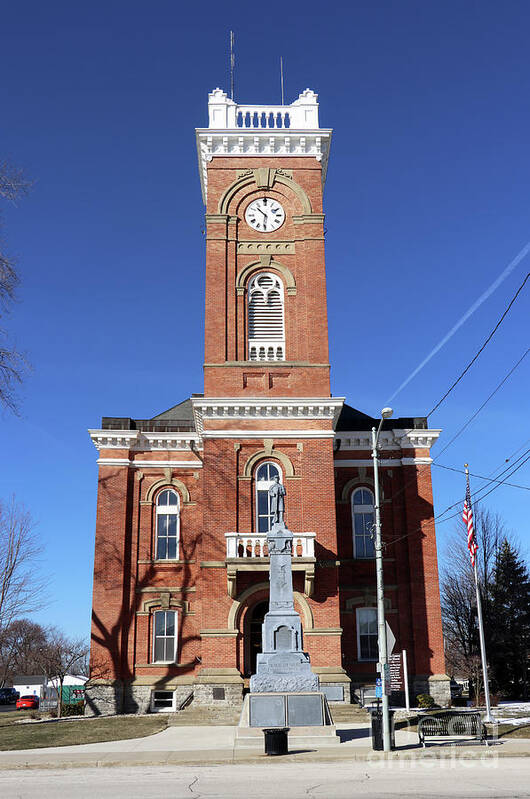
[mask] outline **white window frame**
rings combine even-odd
[[[358,662],[378,662],[378,656],[367,658],[361,656],[361,643],[360,638],[361,634],[360,629],[361,616],[364,611],[372,611],[375,613],[376,633],[376,642],[378,638],[377,633],[377,608],[369,607],[356,608],[356,623],[357,645],[357,658]]]
[[[283,282],[279,276],[271,272],[264,271],[253,275],[248,285],[247,296],[247,321],[248,329],[247,333],[248,355],[248,360],[255,361],[285,361],[285,295]],[[268,334],[250,335],[250,309],[252,297],[258,293],[262,295],[267,304],[270,292],[278,292],[281,309],[281,332],[272,331]],[[259,285],[259,280],[265,277],[269,278],[273,284],[267,288]],[[270,321],[266,322],[266,314],[262,318],[265,329],[270,328]]]
[[[179,560],[180,538],[180,497],[178,492],[172,488],[167,487],[161,490],[158,494],[155,501],[155,559],[163,561],[172,561]],[[169,516],[176,516],[176,554],[175,558],[163,557],[159,557],[159,516]],[[176,505],[159,505],[159,499],[167,490],[176,497],[177,501]],[[168,540],[170,536],[163,536]]]
[[[353,548],[353,557],[360,560],[375,560],[375,544],[374,547],[374,554],[368,556],[362,553],[357,552],[355,521],[355,515],[372,513],[373,521],[375,525],[375,499],[374,494],[371,488],[367,486],[361,485],[354,488],[351,495],[351,514],[352,526]],[[354,497],[359,490],[369,491],[373,501],[372,504],[355,504]]]
[[[178,613],[176,610],[159,608],[152,613],[152,655],[151,662],[161,664],[172,664],[177,662],[178,640],[179,636],[178,619]],[[174,634],[173,659],[169,660],[156,660],[156,615],[160,613],[172,613],[174,616]],[[163,635],[158,637],[166,639],[172,636]]]
[[[158,690],[152,690],[151,694],[150,711],[154,713],[169,712],[175,712],[176,708],[176,691],[167,691],[163,689]],[[156,704],[156,699],[155,694],[162,693],[172,694],[170,707],[158,707]]]
[[[268,465],[274,467],[277,471],[280,484],[283,484],[283,473],[281,467],[276,462],[266,460],[261,462],[257,465],[254,473],[255,477],[254,481],[255,483],[254,493],[255,503],[255,530],[257,534],[266,535],[266,531],[260,531],[259,526],[259,520],[260,516],[259,512],[258,491],[267,491],[273,483],[273,480],[258,480],[257,477],[258,472],[263,466]],[[269,515],[270,518],[270,497],[268,501]]]

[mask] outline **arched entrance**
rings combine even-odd
[[[265,615],[268,612],[269,606],[268,598],[267,600],[259,602],[250,610],[247,631],[249,645],[246,651],[245,664],[245,676],[250,676],[256,673],[256,662],[257,654],[262,651],[262,627]]]

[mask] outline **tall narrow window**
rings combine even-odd
[[[172,490],[164,490],[158,496],[156,502],[156,559],[177,559],[179,547],[179,503],[178,494]]]
[[[282,472],[276,464],[269,462],[261,463],[257,469],[255,477],[256,499],[256,530],[260,533],[266,533],[272,528],[272,519],[269,493],[269,489],[273,482],[273,477],[278,476],[280,482],[282,482]]]
[[[176,643],[177,639],[176,632],[177,613],[174,611],[158,611],[154,613],[153,624],[153,662],[176,662]]]
[[[270,273],[260,273],[251,279],[248,289],[248,340],[249,360],[285,361],[284,301],[284,294],[282,281],[275,275]]]
[[[352,499],[352,517],[354,548],[354,557],[363,559],[375,558],[374,535],[374,500],[372,492],[366,488],[358,488],[353,492]]]
[[[359,608],[357,611],[357,631],[358,653],[358,660],[378,660],[377,613],[376,608]]]

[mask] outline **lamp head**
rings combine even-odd
[[[383,419],[387,419],[393,416],[393,409],[389,407],[384,407],[381,412],[381,416]]]

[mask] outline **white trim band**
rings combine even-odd
[[[95,462],[100,465],[113,466],[125,466],[135,468],[180,468],[188,468],[194,470],[199,469],[203,467],[203,462],[199,460],[195,461],[168,461],[133,460],[122,458],[100,458]]]
[[[420,457],[416,458],[403,458],[379,459],[379,466],[389,467],[393,467],[415,465],[430,465],[433,461],[433,459],[429,457]],[[334,467],[344,467],[348,468],[353,467],[373,467],[373,459],[336,459],[334,462]]]

